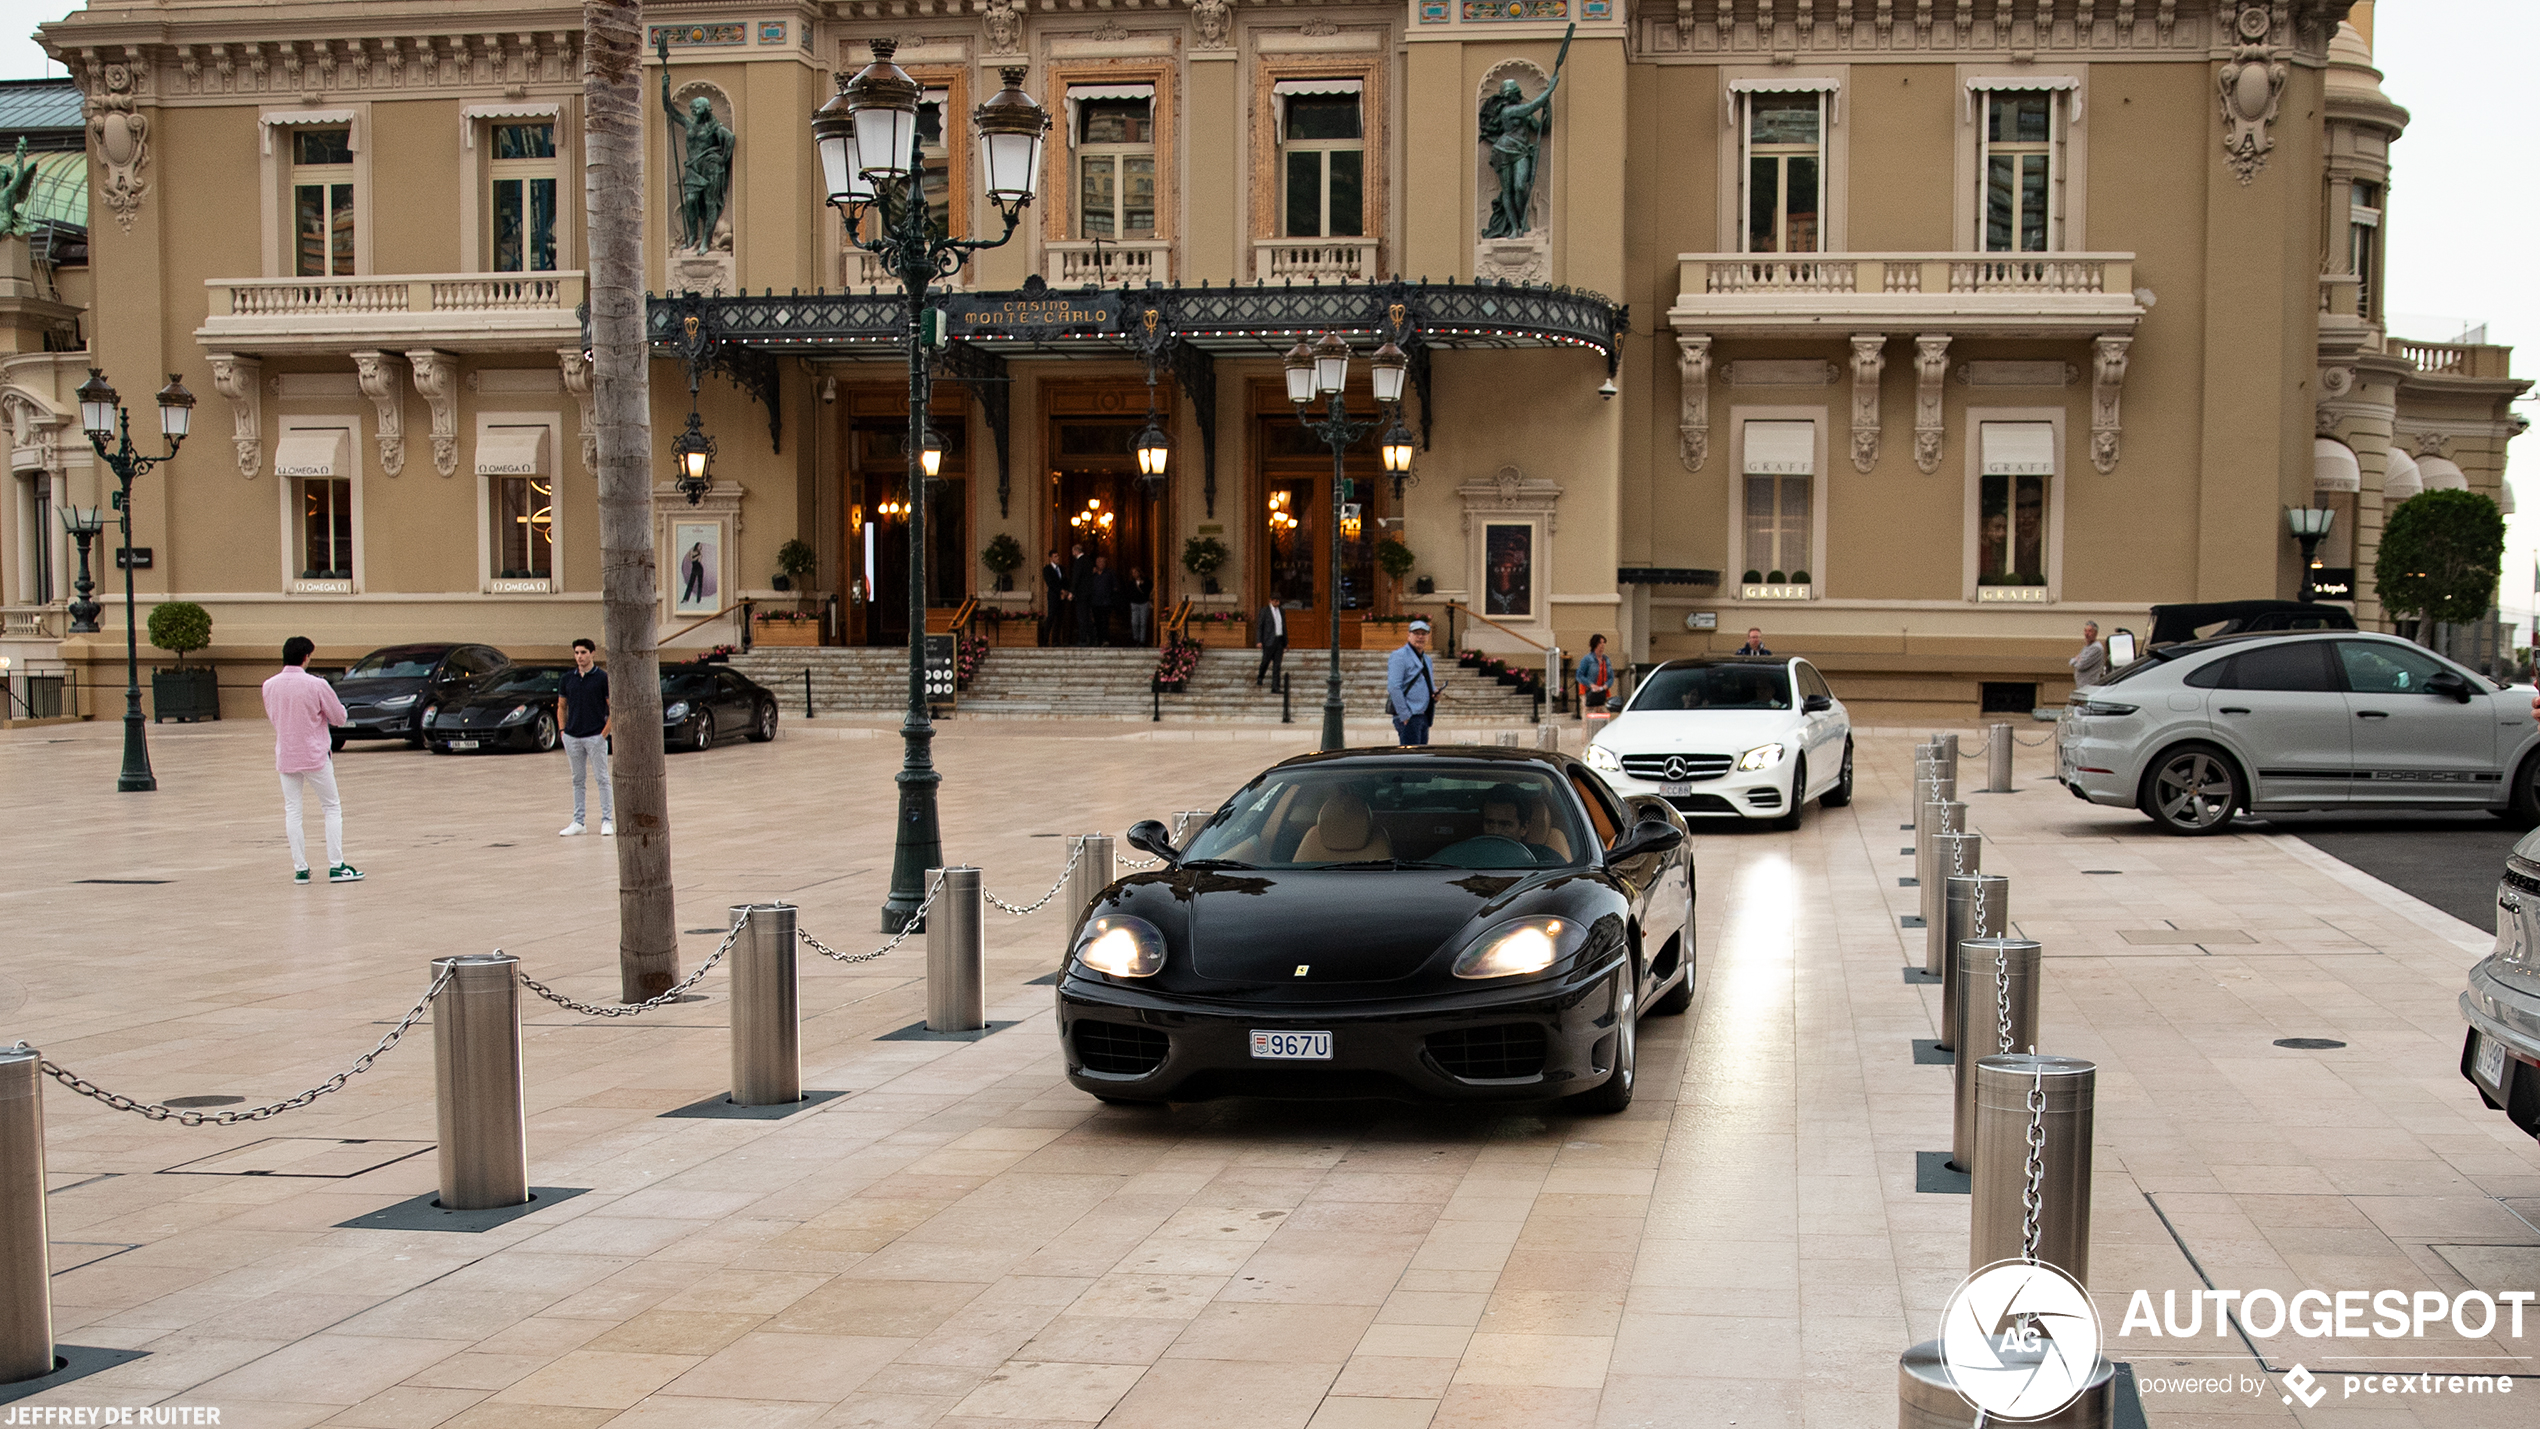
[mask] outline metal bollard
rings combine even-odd
[[[1919,910],[1926,928],[1936,927],[1941,917],[1941,880],[1952,870],[1952,865],[1944,858],[1938,842],[1941,837],[1966,833],[1966,805],[1954,800],[1936,800],[1922,807],[1915,839]],[[1933,965],[1927,969],[1935,973],[1940,970]]]
[[[2095,1063],[2081,1059],[2020,1053],[1984,1056],[1976,1062],[1976,1138],[1969,1270],[2022,1255],[2031,1092],[2042,1085],[2044,1102],[2037,1259],[2061,1269],[2086,1287],[2088,1280],[2092,1144]]]
[[[1513,731],[1503,731],[1496,734],[1496,742],[1499,747],[1515,747],[1519,745],[1519,735]]]
[[[1967,1429],[1973,1410],[1957,1390],[1936,1340],[1918,1343],[1901,1358],[1899,1369],[1899,1429]],[[2064,1409],[2039,1420],[2022,1421],[2019,1429],[2109,1429],[2114,1421],[2114,1364],[2103,1355],[2097,1360],[2081,1394]],[[2002,1422],[1987,1419],[1978,1421],[1987,1424]]]
[[[1173,838],[1177,848],[1185,846],[1190,838],[1213,817],[1215,810],[1187,810],[1176,812],[1173,816]]]
[[[2003,936],[2008,926],[2008,880],[2004,875],[1977,873],[1972,847],[1966,873],[1947,877],[1942,923],[1939,940],[1942,1005],[1939,1032],[1944,1050],[1958,1051],[1957,1031],[1961,1020],[1962,987],[1955,975],[1957,945],[1970,938]],[[1982,889],[1983,920],[1977,923],[1978,889]]]
[[[958,866],[929,871],[930,878],[941,876],[944,884],[926,921],[927,955],[926,991],[927,1031],[973,1031],[986,1027],[984,1004],[984,903],[979,868]]]
[[[1062,967],[1072,951],[1077,927],[1096,896],[1116,879],[1114,839],[1108,834],[1071,835],[1067,841],[1067,851],[1072,861],[1061,895],[1062,909],[1060,963]]]
[[[1557,725],[1547,722],[1537,726],[1537,748],[1557,751],[1560,747],[1560,731]]]
[[[40,1052],[24,1045],[0,1050],[0,1385],[52,1373],[55,1357],[50,1297]]]
[[[2008,1043],[2012,1051],[2033,1051],[2037,1041],[2042,945],[2035,940],[1983,935],[1959,941],[1953,953],[1958,1017],[1951,1044],[1961,1050],[1954,1067],[1955,1093],[1951,1167],[1966,1172],[1974,1166],[1976,1063],[1981,1055],[1997,1054],[2004,1046],[2002,1009],[2007,981]]]
[[[432,1010],[435,1055],[440,1208],[478,1211],[528,1203],[525,1125],[517,958],[496,952],[433,960],[436,978],[445,969],[451,977]]]
[[[2014,726],[2008,723],[1996,723],[1990,727],[1987,749],[1988,765],[1988,792],[1999,793],[2013,792],[2013,758],[2015,749]]]
[[[731,982],[731,1103],[741,1106],[789,1105],[802,1101],[797,925],[798,909],[787,903],[731,905],[732,926],[747,926],[734,945]]]

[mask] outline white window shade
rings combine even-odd
[[[477,128],[481,122],[514,119],[543,119],[560,124],[562,107],[561,100],[518,100],[470,104],[462,106],[462,143],[465,148],[474,148]]]
[[[2417,462],[2421,471],[2424,489],[2430,491],[2469,489],[2469,482],[2462,469],[2449,459],[2436,455],[2428,455]]]
[[[2516,514],[2516,504],[2511,483],[2501,483],[2497,499],[2501,514],[2509,516]]]
[[[1966,82],[1968,116],[1971,122],[1982,117],[1977,112],[1981,95],[1987,92],[2049,91],[2069,94],[2066,118],[2077,122],[2082,116],[2082,96],[2078,77],[2071,75],[2006,75],[1970,77]]]
[[[1079,130],[1078,113],[1081,102],[1096,100],[1141,99],[1148,101],[1152,110],[1156,87],[1151,83],[1102,85],[1070,85],[1065,96],[1068,139],[1072,145]]]
[[[277,445],[273,468],[275,476],[283,478],[337,478],[351,476],[349,457],[349,431],[341,428],[291,430],[283,433]]]
[[[2359,464],[2352,450],[2343,443],[2329,438],[2319,437],[2314,440],[2314,492],[2358,493],[2361,488],[2361,474]]]
[[[1732,79],[1724,92],[1723,123],[1733,125],[1736,121],[1735,106],[1738,95],[1761,93],[1821,93],[1827,98],[1826,122],[1831,125],[1840,121],[1838,110],[1842,81],[1832,76],[1774,76],[1770,77]]]
[[[1364,81],[1353,78],[1333,79],[1292,79],[1275,81],[1272,88],[1276,134],[1283,138],[1286,133],[1285,111],[1290,96],[1360,96],[1364,89]]]
[[[261,152],[266,155],[274,154],[274,129],[290,127],[310,127],[353,126],[357,111],[349,108],[333,108],[272,112],[259,115]],[[348,147],[356,151],[360,149],[360,135],[356,132],[348,138]]]
[[[542,476],[548,474],[545,462],[547,430],[544,426],[522,427],[491,427],[481,434],[477,444],[476,470],[480,476]]]
[[[1744,471],[1749,474],[1814,474],[1815,424],[1803,421],[1749,421],[1744,426]]]
[[[1986,422],[1981,427],[1982,472],[1986,475],[2053,475],[2056,469],[2054,426],[2044,422]]]
[[[2404,451],[2393,448],[2388,452],[2382,490],[2386,502],[2402,501],[2421,493],[2425,484],[2418,464]]]

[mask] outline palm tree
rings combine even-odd
[[[585,0],[585,158],[591,358],[598,445],[598,502],[603,569],[604,635],[611,658],[612,728],[629,737],[612,751],[619,881],[621,1000],[629,1003],[660,995],[677,981],[678,963],[656,637],[657,580],[649,446],[649,393],[644,325],[643,225],[644,217],[641,0]]]

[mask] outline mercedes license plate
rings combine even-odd
[[[2473,1069],[2476,1080],[2501,1101],[2505,1090],[2506,1050],[2503,1044],[2483,1034],[2478,1034],[2476,1051],[2473,1060]]]
[[[1687,797],[1693,793],[1693,785],[1689,780],[1679,782],[1661,782],[1660,789],[1661,795],[1667,797]]]
[[[472,739],[449,740],[447,747],[453,751],[472,750],[479,747],[479,741]]]
[[[1332,1034],[1328,1031],[1278,1031],[1254,1030],[1251,1034],[1251,1056],[1258,1059],[1301,1060],[1330,1060],[1332,1056]]]

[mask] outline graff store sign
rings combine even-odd
[[[1064,294],[1048,293],[951,298],[944,304],[950,335],[972,337],[1040,338],[1067,335],[1094,335],[1118,333],[1123,309],[1123,296],[1117,292]]]

